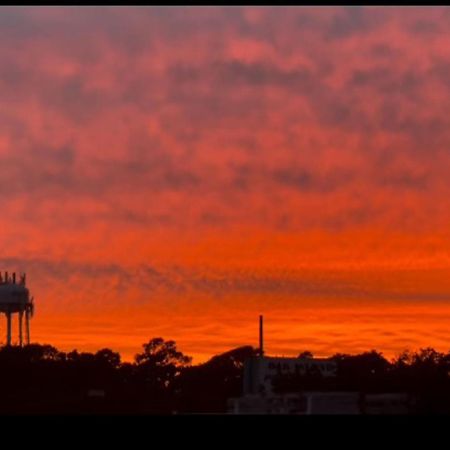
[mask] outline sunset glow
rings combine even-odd
[[[258,314],[265,314],[267,354],[296,355],[305,349],[319,355],[377,349],[390,358],[404,350],[432,346],[441,351],[450,351],[450,8],[270,7],[107,7],[2,7],[0,11],[0,176],[0,270],[25,271],[37,308],[32,323],[32,341],[54,345],[62,350],[111,348],[130,361],[143,343],[156,336],[176,340],[179,348],[198,362],[239,345],[258,345]],[[4,341],[4,316],[0,322],[0,342]]]

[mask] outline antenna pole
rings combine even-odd
[[[259,356],[262,357],[264,356],[263,341],[263,317],[261,314],[259,317]]]

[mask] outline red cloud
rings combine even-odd
[[[387,300],[387,312],[400,297],[410,312],[408,301],[438,303],[450,295],[444,277],[423,275],[416,285],[378,289],[372,278],[366,290],[358,287],[360,272],[351,272],[346,283],[334,282],[330,269],[345,271],[363,267],[374,278],[384,266],[394,270],[449,270],[449,182],[448,70],[449,14],[445,8],[121,8],[4,8],[0,20],[0,92],[3,106],[0,115],[0,187],[3,262],[29,270],[45,314],[71,312],[73,303],[83,318],[106,306],[111,323],[114,309],[142,307],[147,319],[167,302],[175,302],[187,325],[199,308],[220,303],[217,297],[231,296],[223,317],[246,301],[264,308],[276,315],[277,304],[324,295],[331,300],[322,310],[339,306],[346,295],[370,305]],[[211,310],[186,341],[189,353],[202,341],[202,331],[215,312]],[[316,279],[305,292],[302,277],[285,275],[305,267],[313,268]],[[144,264],[165,276],[143,275],[126,290],[123,285]],[[126,345],[138,347],[149,335],[163,330],[143,327]],[[398,340],[372,335],[374,343],[394,348]],[[38,335],[66,342],[57,329],[47,333],[41,328]],[[249,332],[220,342],[239,345],[249,338]],[[101,346],[95,335],[78,345]],[[216,351],[212,346],[198,351],[203,355]],[[274,300],[262,299],[261,292],[270,292]],[[105,274],[103,267],[114,267],[113,273]],[[77,332],[89,331],[81,324]]]

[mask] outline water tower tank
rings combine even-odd
[[[19,312],[30,301],[29,294],[29,290],[24,285],[16,284],[0,284],[0,312],[5,312],[9,311],[14,312]]]
[[[10,277],[6,271],[3,275],[0,271],[0,313],[5,313],[7,320],[7,334],[6,339],[7,345],[11,345],[11,326],[12,314],[17,313],[19,320],[19,342],[21,346],[23,342],[22,327],[24,314],[25,315],[26,325],[26,336],[28,345],[30,336],[29,329],[29,320],[33,313],[34,307],[33,300],[30,296],[29,290],[26,286],[26,281],[25,274],[21,275],[19,280],[16,280],[16,274],[14,273]]]

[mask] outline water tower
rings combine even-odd
[[[7,271],[3,275],[0,271],[0,313],[5,313],[7,320],[6,344],[11,346],[11,333],[12,315],[18,312],[19,324],[19,345],[23,346],[23,318],[25,314],[26,336],[26,343],[30,344],[30,328],[29,323],[30,319],[33,315],[34,309],[34,305],[33,300],[26,285],[26,275],[22,273],[16,283],[16,272],[9,276]]]

